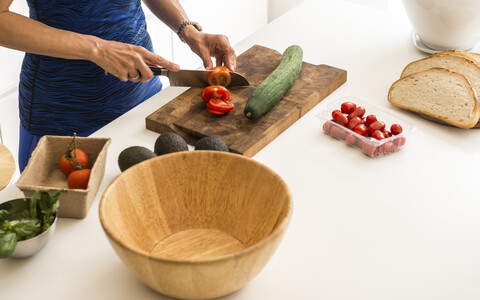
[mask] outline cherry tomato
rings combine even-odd
[[[216,85],[212,85],[207,87],[206,86],[202,92],[201,96],[204,101],[208,103],[208,100],[212,98],[218,98],[224,100],[229,100],[230,98],[230,92],[224,86]]]
[[[386,153],[390,153],[395,151],[397,147],[393,141],[389,141],[381,145],[379,151],[386,154]]]
[[[231,83],[231,76],[228,68],[224,66],[218,66],[213,68],[214,72],[211,72],[208,76],[207,80],[210,86],[211,85],[220,85],[226,87]]]
[[[362,124],[363,122],[363,121],[360,117],[356,117],[354,118],[353,118],[348,121],[347,128],[348,128],[352,130],[358,125]]]
[[[383,121],[376,121],[368,126],[367,135],[371,135],[375,130],[378,130],[383,131],[384,130],[386,125],[385,124]]]
[[[338,139],[344,140],[346,136],[346,133],[345,129],[341,127],[336,125],[332,125],[330,129],[330,135]]]
[[[395,138],[393,142],[394,142],[397,147],[400,147],[404,145],[406,141],[406,138],[404,137],[399,137]]]
[[[332,113],[333,120],[337,123],[343,126],[345,126],[347,125],[349,121],[347,117],[339,110],[334,110]]]
[[[330,133],[330,129],[332,125],[330,125],[332,124],[328,121],[324,123],[323,127],[324,133],[325,131],[328,135]]]
[[[350,114],[351,113],[355,110],[356,106],[356,104],[348,101],[341,104],[341,111],[346,114]]]
[[[207,104],[207,109],[222,112],[226,112],[231,110],[234,108],[234,104],[231,102],[227,100],[224,101],[224,100],[217,98],[210,98]]]
[[[350,145],[355,145],[355,142],[356,144],[357,139],[354,134],[350,133],[348,133],[345,138],[346,142]]]
[[[90,169],[83,169],[81,170],[77,170],[72,172],[68,177],[67,182],[68,180],[68,185],[70,189],[85,189],[87,188],[90,175],[91,171]]]
[[[365,124],[367,127],[373,123],[377,121],[377,119],[375,115],[371,114],[367,116],[365,120]]]
[[[89,161],[88,157],[84,151],[80,149],[77,148],[76,150],[77,151],[73,150],[62,155],[59,161],[59,167],[63,174],[67,176],[71,173],[76,169],[78,169],[76,166],[80,165],[81,168],[88,168],[89,166]]]
[[[377,155],[378,153],[378,147],[376,147],[372,145],[366,141],[362,141],[361,146],[363,152],[367,155],[371,157],[373,157]]]
[[[393,135],[397,135],[402,133],[403,131],[403,129],[401,125],[397,124],[392,124],[390,130]]]
[[[370,135],[374,138],[378,140],[386,139],[385,138],[385,137],[382,131],[378,130],[376,130]]]
[[[367,126],[366,128],[365,124],[360,124],[356,126],[353,130],[353,131],[362,136],[365,136],[367,133]]]
[[[389,131],[385,129],[381,132],[384,134],[385,138],[388,138],[392,136],[392,133]]]
[[[358,117],[362,118],[366,111],[364,107],[358,106],[358,108],[357,106],[353,112],[349,114],[348,119],[352,119],[353,118]]]

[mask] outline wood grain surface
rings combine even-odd
[[[14,157],[7,147],[2,144],[0,144],[0,190],[3,190],[10,182],[16,169]]]
[[[126,170],[113,181],[105,191],[100,201],[99,213],[100,221],[111,244],[123,262],[139,279],[158,292],[175,298],[186,299],[209,299],[223,296],[239,289],[249,282],[266,264],[277,248],[288,225],[292,212],[292,197],[286,183],[272,170],[257,161],[241,155],[217,151],[185,151],[159,156],[140,163]],[[230,184],[211,178],[228,178]]]
[[[281,60],[282,54],[272,49],[255,45],[237,57],[237,71],[246,77],[250,83],[251,87],[230,87],[231,99],[235,106],[233,110],[224,115],[219,116],[209,113],[204,102],[201,98],[202,88],[191,88],[186,91],[150,115],[146,119],[146,128],[159,133],[171,131],[175,132],[182,136],[189,144],[194,145],[202,137],[211,135],[221,138],[228,146],[230,151],[250,157],[259,151],[327,96],[346,81],[346,71],[327,65],[314,65],[304,62],[299,76],[295,83],[285,96],[270,112],[256,120],[249,120],[244,116],[243,111],[248,98],[255,88],[277,67]]]

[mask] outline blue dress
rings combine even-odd
[[[73,135],[74,131],[80,136],[89,134],[97,130],[161,90],[161,83],[158,76],[146,83],[123,82],[111,75],[106,76],[104,70],[88,60],[70,60],[26,53],[22,66],[19,88],[20,136],[19,162],[21,171],[26,164],[36,141],[43,135]],[[93,35],[106,40],[112,40],[141,46],[153,52],[151,40],[147,32],[145,19],[140,0],[28,0],[30,17],[52,27],[84,34]]]

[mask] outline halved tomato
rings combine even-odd
[[[226,87],[218,85],[213,85],[205,88],[204,89],[201,96],[204,101],[208,103],[209,99],[214,98],[218,98],[224,100],[229,100],[230,98],[230,93]]]
[[[221,112],[226,112],[231,110],[234,108],[234,104],[231,102],[227,100],[223,100],[218,98],[212,98],[208,100],[207,107],[209,110],[213,110]]]
[[[231,76],[228,68],[224,66],[218,66],[213,68],[214,72],[211,72],[208,76],[207,80],[210,85],[220,85],[226,87],[231,83]]]
[[[208,111],[213,114],[218,115],[222,115],[226,113],[228,111],[220,111],[212,110],[207,108]]]

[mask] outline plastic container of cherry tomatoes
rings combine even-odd
[[[382,110],[365,100],[350,96],[340,98],[328,104],[318,117],[321,119],[323,131],[332,137],[343,141],[348,145],[358,149],[370,157],[380,157],[398,151],[404,147],[411,132],[415,129],[413,125],[393,115]],[[354,113],[351,105],[345,105],[342,110],[342,104],[348,102],[355,103],[355,109],[362,106],[366,112],[360,117],[361,109]],[[335,120],[331,113],[338,109],[346,118],[348,123],[344,123],[345,118],[335,112]],[[386,125],[381,131],[382,123],[377,123],[369,128],[375,121],[381,121]],[[366,118],[370,115],[374,115],[376,120],[372,117]],[[354,121],[350,121],[356,117],[360,118]],[[397,125],[401,125],[401,133]],[[378,129],[382,134],[374,131]],[[366,125],[364,129],[360,124]],[[395,123],[394,130],[391,126]]]

